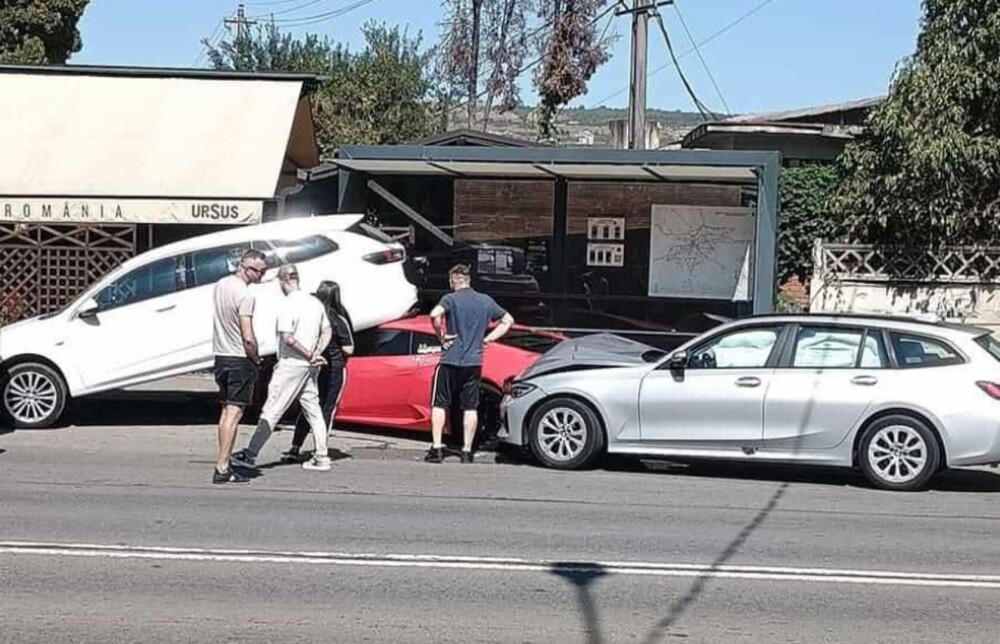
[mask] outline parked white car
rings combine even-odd
[[[61,311],[25,320],[0,329],[0,388],[4,413],[20,428],[43,428],[57,423],[70,399],[212,367],[212,293],[215,282],[236,270],[240,253],[251,247],[266,253],[268,269],[260,284],[251,286],[257,301],[254,326],[263,356],[276,353],[275,320],[283,296],[276,278],[277,267],[286,262],[298,264],[303,288],[312,293],[322,280],[332,279],[340,283],[343,301],[358,331],[404,316],[416,302],[416,288],[404,277],[405,250],[369,228],[361,229],[361,215],[338,215],[286,220],[203,235],[150,250],[126,262],[94,284]]]

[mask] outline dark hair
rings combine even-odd
[[[266,261],[266,257],[264,253],[259,250],[255,249],[246,249],[242,254],[240,259],[243,261],[251,260]]]
[[[353,324],[349,314],[343,305],[341,299],[341,294],[339,284],[331,280],[324,280],[319,285],[314,295],[323,303],[327,310],[328,316],[337,315],[343,317],[353,332]]]
[[[461,276],[467,279],[471,279],[471,270],[469,266],[465,264],[457,264],[451,268],[449,272],[449,276]]]

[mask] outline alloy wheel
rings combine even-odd
[[[587,436],[587,426],[582,416],[575,410],[563,407],[557,407],[548,411],[541,419],[538,426],[540,446],[549,457],[557,461],[569,461],[577,457],[583,450],[586,444]]]
[[[58,390],[55,382],[45,374],[33,371],[23,371],[13,375],[7,383],[4,392],[4,404],[5,408],[12,418],[19,423],[32,424],[39,423],[50,417],[56,410],[58,403]]]
[[[918,477],[924,470],[927,464],[928,456],[927,445],[923,436],[912,428],[900,425],[892,425],[880,429],[871,440],[868,447],[868,459],[874,472],[885,481],[897,484],[907,483]]]

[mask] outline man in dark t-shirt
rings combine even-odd
[[[456,265],[449,273],[450,284],[453,292],[444,296],[431,312],[432,323],[443,348],[443,352],[432,381],[432,446],[425,457],[425,461],[440,463],[443,459],[443,431],[448,411],[457,396],[463,413],[463,447],[461,459],[464,464],[473,462],[472,448],[478,421],[477,412],[481,382],[481,370],[484,345],[502,338],[514,323],[513,317],[498,305],[490,296],[476,292],[471,286],[470,268],[464,265]],[[499,324],[487,334],[490,323],[498,320]]]

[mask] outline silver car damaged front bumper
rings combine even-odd
[[[532,408],[539,402],[548,396],[546,392],[532,383],[529,391],[515,397],[508,393],[503,397],[500,407],[501,426],[497,437],[503,442],[511,445],[522,446],[527,445],[527,429],[528,416]],[[517,383],[522,386],[529,383]]]

